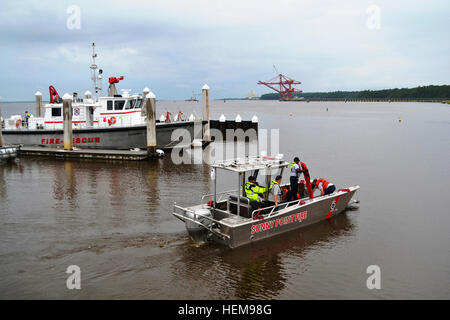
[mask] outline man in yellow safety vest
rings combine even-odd
[[[251,205],[253,209],[261,207],[262,203],[262,198],[261,198],[263,194],[266,190],[266,188],[262,187],[261,187],[256,183],[256,179],[253,175],[248,177],[248,181],[245,185],[244,188],[245,192],[245,196],[250,200],[250,205]]]

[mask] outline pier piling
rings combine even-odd
[[[63,97],[63,121],[64,143],[64,150],[71,150],[73,149],[72,145],[73,143],[72,128],[72,96],[66,93]]]
[[[145,102],[147,95],[151,92],[149,88],[147,87],[143,89],[143,94],[142,96],[144,101],[143,102],[144,104],[142,108],[141,115],[141,116],[146,117],[147,115],[146,111]]]
[[[0,146],[1,148],[3,145],[2,130],[2,124],[0,120]],[[1,105],[0,107],[0,118],[1,120]]]
[[[210,89],[208,85],[205,84],[202,88],[202,95],[203,115],[203,120],[206,120],[207,122],[203,127],[203,140],[208,142],[211,140],[210,133],[210,110],[209,91]]]
[[[145,97],[146,122],[147,132],[147,152],[150,157],[156,156],[156,148],[157,144],[156,139],[156,96],[150,91]]]
[[[35,93],[36,109],[36,117],[41,117],[42,101],[42,93],[38,91]]]

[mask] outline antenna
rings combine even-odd
[[[101,91],[102,90],[101,83],[103,70],[99,69],[99,74],[97,77],[97,71],[98,67],[95,62],[95,58],[97,57],[97,53],[95,51],[95,43],[92,43],[92,63],[90,67],[92,69],[93,73],[92,77],[94,92],[93,91],[94,97],[94,102],[98,101],[97,100],[97,93]],[[97,86],[97,80],[100,81],[100,86]]]

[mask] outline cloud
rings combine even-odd
[[[9,100],[23,99],[55,82],[70,93],[73,87],[84,89],[90,87],[90,44],[95,41],[99,57],[96,62],[105,72],[105,77],[122,75],[126,77],[124,85],[139,92],[147,85],[163,99],[184,99],[206,82],[211,86],[213,97],[230,96],[245,97],[251,89],[258,94],[267,92],[266,88],[256,85],[257,80],[266,80],[273,77],[273,63],[282,72],[301,82],[303,91],[317,91],[342,89],[351,90],[419,84],[443,84],[450,77],[447,38],[449,6],[444,0],[425,3],[417,1],[378,1],[377,5],[381,8],[381,27],[378,31],[367,28],[367,8],[374,2],[357,0],[342,2],[281,0],[276,2],[254,1],[109,1],[43,1],[1,2],[0,7],[0,69],[10,77],[1,81],[0,94]],[[67,28],[67,8],[74,4],[80,6],[81,20],[80,29],[71,30]]]

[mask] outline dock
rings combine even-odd
[[[150,156],[146,150],[116,150],[94,149],[78,149],[66,150],[59,148],[39,147],[23,146],[18,149],[18,155],[23,156],[38,156],[62,158],[96,159],[111,160],[133,160],[137,161],[146,159]]]

